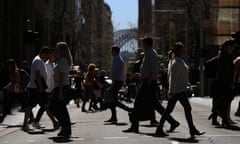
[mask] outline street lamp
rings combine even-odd
[[[200,26],[199,24],[200,28],[200,51],[203,52],[204,48],[204,19],[210,18],[209,17],[209,7],[206,1],[207,0],[200,0]],[[200,56],[200,85],[199,96],[204,96],[204,61],[203,56]]]

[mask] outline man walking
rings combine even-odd
[[[50,49],[47,47],[43,47],[40,51],[38,55],[33,59],[31,67],[31,71],[29,85],[28,83],[29,92],[28,99],[27,97],[28,104],[24,110],[25,110],[25,114],[24,119],[22,130],[24,131],[28,131],[29,127],[28,126],[28,119],[30,118],[32,111],[33,108],[38,104],[42,107],[43,107],[47,100],[47,97],[45,91],[47,87],[46,83],[47,73],[46,75],[45,65],[45,61],[49,59],[50,53]],[[53,116],[49,113],[48,113],[51,118]]]
[[[142,64],[140,68],[140,74],[135,74],[136,76],[137,77],[141,79],[140,81],[139,88],[134,105],[134,108],[132,113],[130,113],[130,120],[132,123],[131,127],[129,129],[122,131],[125,132],[131,132],[138,133],[139,131],[139,121],[150,120],[155,120],[155,110],[157,110],[161,115],[164,111],[164,107],[157,101],[156,92],[157,94],[157,77],[159,68],[158,65],[157,52],[152,48],[153,44],[153,39],[149,37],[145,37],[143,40],[143,46],[145,55],[143,59]],[[169,131],[174,131],[179,125],[179,123],[174,119],[170,116],[167,121],[171,124]]]
[[[130,108],[129,108],[120,102],[119,101],[117,97],[118,97],[118,93],[121,88],[123,84],[124,76],[124,63],[120,55],[119,56],[120,50],[121,49],[117,46],[112,46],[112,54],[113,58],[112,67],[112,80],[113,82],[111,87],[112,95],[112,96],[114,100],[110,107],[111,113],[111,118],[104,122],[109,122],[113,124],[116,124],[117,122],[117,115],[116,108],[117,106],[127,111],[130,111]]]

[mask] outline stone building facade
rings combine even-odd
[[[23,60],[27,60],[30,62],[42,46],[47,45],[52,48],[55,47],[56,42],[61,41],[66,41],[70,46],[74,59],[74,63],[85,67],[88,63],[93,62],[100,66],[106,66],[103,68],[109,68],[108,60],[110,59],[110,55],[109,50],[112,44],[113,28],[111,21],[111,9],[104,2],[104,0],[20,0],[2,0],[0,3],[0,18],[2,19],[0,22],[0,41],[1,45],[0,52],[0,62],[4,62],[10,58],[14,58],[19,62]]]
[[[240,0],[210,0],[209,4],[211,8],[210,19],[206,20],[205,24],[206,40],[206,46],[212,48],[210,47],[214,48],[215,46],[215,51],[217,51],[216,45],[217,46],[222,44],[224,40],[231,38],[230,35],[233,32],[240,31]]]
[[[58,0],[21,0],[23,1],[13,0],[10,1],[6,0],[2,0],[0,3],[0,18],[4,21],[0,21],[0,35],[1,51],[0,55],[1,55],[0,61],[5,61],[10,58],[14,58],[19,62],[23,60],[27,60],[30,62],[37,53],[42,46],[46,45],[50,47],[54,47],[57,41],[64,40],[64,37],[56,36],[57,30],[59,35],[63,35],[64,28],[59,29],[57,25],[61,23],[56,23],[54,22],[61,18],[58,14],[60,11],[66,15],[70,14],[68,12],[63,10],[63,7],[66,7],[73,3],[76,0],[69,0],[65,3],[66,0],[56,1]],[[61,24],[64,23],[62,19]]]
[[[200,1],[188,0],[181,1],[171,0],[139,0],[139,36],[146,35],[150,35],[154,37],[155,48],[160,49],[159,51],[166,51],[171,48],[175,41],[183,41],[188,49],[190,57],[195,57],[200,54],[199,49],[200,13]],[[229,38],[231,32],[238,31],[240,30],[240,0],[204,0],[206,5],[206,11],[209,7],[209,13],[204,13],[205,16],[209,15],[209,18],[204,20],[204,36],[205,48],[211,51],[215,48],[219,46],[225,39]],[[143,23],[147,23],[150,25],[143,25]],[[149,5],[150,2],[153,5]]]
[[[87,64],[92,63],[96,63],[98,67],[108,70],[111,66],[111,47],[113,43],[113,27],[111,19],[112,13],[110,7],[103,1],[105,0],[82,0],[82,10],[84,11],[83,16],[84,22],[83,27],[82,38],[81,36],[82,42],[82,60],[80,61],[83,65],[87,66]]]

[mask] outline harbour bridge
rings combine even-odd
[[[131,58],[132,58],[133,56],[134,58],[138,48],[138,38],[137,29],[122,29],[124,30],[119,30],[115,32],[114,33],[113,43],[116,45],[118,45],[121,49],[120,53],[124,60],[127,61]]]

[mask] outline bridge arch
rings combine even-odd
[[[138,36],[137,29],[122,29],[124,30],[119,30],[115,32],[114,33],[113,43],[121,48],[121,55],[125,61],[128,61],[130,57],[134,57],[138,48]]]

